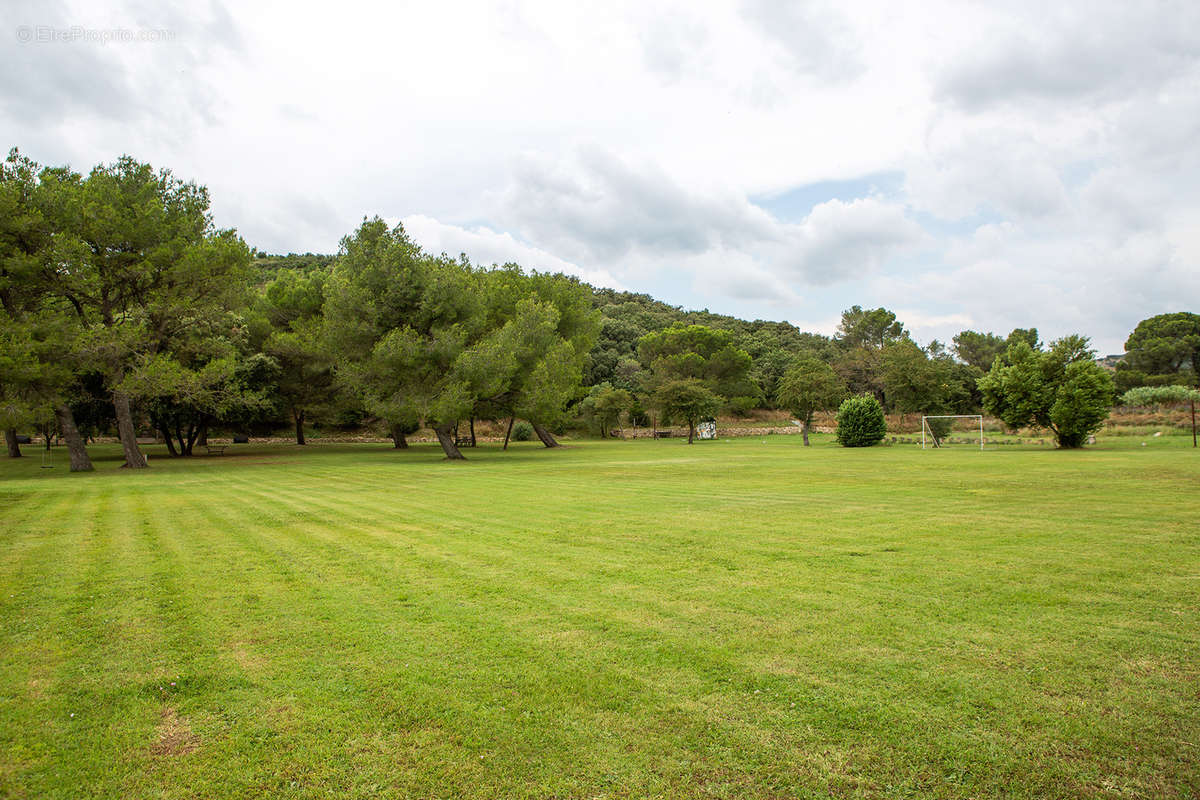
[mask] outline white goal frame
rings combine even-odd
[[[940,446],[937,442],[937,438],[929,427],[926,421],[930,419],[978,419],[979,423],[979,448],[982,452],[984,448],[983,423],[983,415],[927,415],[922,417],[922,435],[921,446],[923,450],[926,449],[926,433],[928,430],[930,438],[933,440],[935,448]]]

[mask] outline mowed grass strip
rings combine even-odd
[[[335,446],[234,448],[223,457],[171,461],[154,454],[147,472],[117,471],[117,452],[101,450],[97,475],[39,469],[36,457],[0,463],[0,614],[0,796],[25,797],[455,797],[1192,797],[1200,793],[1200,499],[1200,461],[1181,439],[1107,441],[1088,451],[873,448],[802,447],[795,436],[685,444],[669,441],[584,443],[557,452],[530,445],[479,448],[465,464],[445,463],[434,447]]]

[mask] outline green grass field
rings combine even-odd
[[[148,472],[119,471],[116,448],[100,448],[97,474],[69,475],[60,449],[55,470],[39,470],[40,452],[0,463],[0,797],[29,797],[882,797],[1179,798],[1200,796],[1200,467],[1189,437],[1108,440],[1079,453],[1032,447],[924,452],[912,447],[841,450],[822,437],[806,450],[795,435],[684,445],[678,441],[594,442],[552,452],[530,444],[468,451],[468,463],[445,463],[432,445],[396,452],[386,446],[234,447],[223,457],[170,461],[155,451]]]

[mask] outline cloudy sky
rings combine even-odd
[[[1190,0],[1011,2],[584,2],[297,2],[81,3],[8,1],[0,50],[0,123],[9,143],[38,161],[84,169],[127,153],[209,186],[216,220],[265,252],[332,251],[366,214],[401,222],[426,249],[580,275],[594,283],[650,293],[675,305],[789,322],[829,334],[851,304],[894,309],[922,343],[969,328],[1002,332],[1037,325],[1046,339],[1077,331],[1092,336],[1101,353],[1118,352],[1137,320],[1166,311],[1200,311],[1200,3]]]

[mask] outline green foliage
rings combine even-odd
[[[882,407],[873,395],[866,393],[848,398],[842,402],[838,410],[836,436],[839,443],[845,447],[861,447],[877,445],[886,435],[886,422]]]
[[[887,344],[899,341],[909,336],[903,325],[898,321],[895,313],[883,308],[864,310],[858,304],[843,312],[835,340],[841,348],[848,350],[861,347],[880,352]]]
[[[1194,386],[1197,382],[1197,371],[1200,366],[1200,315],[1188,312],[1178,312],[1154,316],[1140,322],[1125,343],[1126,355],[1116,366],[1115,380],[1119,388],[1124,390],[1139,386],[1160,386],[1178,384]]]
[[[905,338],[885,346],[881,359],[882,383],[889,410],[904,413],[946,414],[962,411],[969,407],[972,400],[969,386],[977,377],[971,367],[955,362],[936,339],[926,348],[922,349],[910,339]]]
[[[1175,405],[1192,402],[1200,402],[1200,389],[1194,389],[1180,385],[1169,385],[1153,387],[1147,386],[1135,388],[1125,392],[1118,401],[1121,406],[1148,406]]]
[[[983,372],[988,371],[995,359],[1007,349],[1008,344],[1005,339],[993,333],[982,333],[971,330],[965,330],[953,336],[953,350],[956,356],[966,364]]]
[[[1195,371],[1200,363],[1200,314],[1184,312],[1157,315],[1139,322],[1125,344],[1127,362],[1130,368],[1152,374],[1176,373],[1188,367]]]
[[[444,433],[458,419],[518,416],[550,424],[577,394],[583,367],[601,325],[585,286],[563,275],[525,274],[514,264],[491,270],[476,270],[465,260],[425,255],[399,225],[391,229],[379,218],[365,221],[354,235],[343,240],[341,253],[326,291],[327,343],[336,360],[338,380],[360,397],[370,412],[391,422],[421,420]]]
[[[534,434],[534,430],[531,424],[523,420],[515,422],[512,430],[511,437],[512,441],[524,442],[533,440]]]
[[[807,432],[815,412],[829,410],[837,407],[846,394],[845,384],[829,365],[811,356],[801,356],[792,362],[779,384],[777,395],[777,402],[797,417],[803,424],[807,442]]]
[[[839,353],[836,360],[836,369],[847,385],[850,391],[857,394],[868,392],[886,400],[886,389],[884,381],[884,350],[890,345],[909,340],[907,332],[894,313],[884,308],[865,310],[856,305],[843,312],[835,340]]]
[[[594,433],[598,433],[602,437],[607,437],[612,428],[619,424],[621,416],[632,408],[634,400],[633,395],[626,390],[615,388],[607,382],[593,387],[579,405],[582,416]]]
[[[757,388],[749,378],[752,362],[749,354],[736,346],[729,332],[700,325],[673,326],[663,331],[648,334],[638,341],[638,350],[641,361],[650,370],[652,377],[649,388],[656,391],[667,384],[682,381],[697,381],[721,398],[753,396]]]
[[[669,381],[659,388],[655,396],[656,403],[665,415],[671,418],[686,421],[689,427],[689,445],[693,441],[696,424],[715,415],[721,407],[721,399],[699,380],[691,379]]]
[[[760,320],[748,321],[706,311],[689,311],[657,301],[647,295],[598,288],[593,290],[593,301],[602,314],[603,324],[597,343],[590,353],[585,382],[588,386],[608,381],[615,387],[646,395],[652,394],[656,381],[638,361],[638,340],[650,333],[658,333],[673,327],[699,325],[729,333],[733,346],[751,355],[752,363],[748,378],[754,389],[737,391],[727,397],[740,408],[756,407],[774,400],[776,386],[791,360],[801,354],[814,355],[826,360],[832,357],[833,347],[829,337],[801,331],[789,323]]]
[[[1053,432],[1060,447],[1069,448],[1082,446],[1090,435],[1102,426],[1113,400],[1113,382],[1107,371],[1095,363],[1086,337],[1071,335],[1053,342],[1049,350],[1036,350],[1023,340],[1010,347],[979,382],[985,409],[1013,429],[1027,426],[1047,428]]]

